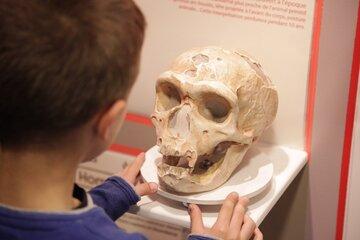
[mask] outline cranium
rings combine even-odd
[[[161,74],[156,83],[156,100],[154,113],[151,118],[156,128],[157,144],[163,157],[157,162],[158,174],[160,181],[166,188],[177,192],[188,193],[208,191],[218,187],[228,179],[239,164],[250,146],[274,120],[277,111],[278,99],[277,92],[268,77],[263,73],[260,64],[245,54],[237,51],[229,51],[219,47],[205,47],[192,49],[180,55],[174,62],[169,70]]]

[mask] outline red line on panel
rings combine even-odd
[[[315,9],[313,30],[312,45],[311,53],[309,75],[308,86],[307,95],[308,93],[307,100],[306,118],[305,129],[305,149],[308,154],[308,160],[311,156],[311,146],[312,134],[314,109],[316,89],[316,84],[318,64],[319,46],[320,35],[321,29],[321,24],[323,5],[323,0],[317,0],[315,4]]]
[[[353,59],[350,82],[349,91],[346,120],[344,141],[343,146],[342,163],[341,167],[340,180],[337,215],[336,236],[336,240],[341,240],[343,236],[344,220],[345,216],[346,202],[348,181],[350,158],[351,154],[352,140],[356,104],[357,92],[359,76],[360,54],[360,5],[359,3],[357,26],[354,46]]]
[[[108,150],[125,154],[129,155],[136,156],[142,152],[143,152],[143,150],[135,147],[123,145],[121,144],[112,144]],[[134,122],[134,123],[144,125],[148,127],[152,127],[153,126],[150,119],[146,117],[139,115],[131,113],[127,113],[126,118],[125,116],[125,121]]]
[[[128,113],[125,118],[126,121],[129,121],[144,125],[149,126],[153,126],[151,120],[147,117],[146,117],[139,115],[131,113]]]
[[[143,152],[143,150],[136,148],[123,145],[119,144],[112,144],[108,150],[125,154],[129,155],[136,156]]]

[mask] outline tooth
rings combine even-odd
[[[165,151],[166,149],[164,145],[162,146],[161,147],[159,152],[162,154],[165,155]]]
[[[169,152],[169,148],[168,145],[163,145],[162,147],[161,145],[160,152],[161,154],[165,156],[173,155],[173,153],[172,155],[170,150]]]
[[[187,164],[189,167],[193,167],[191,162],[192,162],[193,155],[194,155],[192,151],[191,150],[187,150],[185,153],[184,160],[186,160]]]
[[[191,158],[192,156],[192,152],[189,150],[187,150],[185,154],[185,155],[187,158]]]
[[[195,165],[197,158],[196,154],[194,153],[196,152],[192,152],[191,155],[188,165],[189,165],[189,167],[193,168]]]

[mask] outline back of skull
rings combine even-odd
[[[242,53],[234,52],[217,47],[205,47],[190,50],[180,55],[174,62],[169,70],[160,75],[156,87],[156,101],[155,108],[152,118],[157,134],[157,144],[163,157],[158,164],[158,176],[166,188],[180,192],[198,192],[211,190],[224,183],[238,165],[249,146],[268,127],[275,117],[277,109],[277,93],[270,81],[262,71],[258,63]]]

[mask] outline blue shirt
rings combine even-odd
[[[139,233],[128,234],[120,230],[114,221],[127,211],[128,211],[130,206],[136,204],[140,199],[131,185],[119,177],[114,177],[109,178],[102,184],[92,189],[87,195],[83,189],[78,187],[74,188],[76,197],[81,201],[82,207],[71,211],[63,212],[47,212],[31,211],[0,205],[0,240],[43,240],[47,239],[56,240],[86,240],[141,240],[147,238]],[[190,240],[208,240],[213,238],[197,235],[192,235],[187,238]]]

